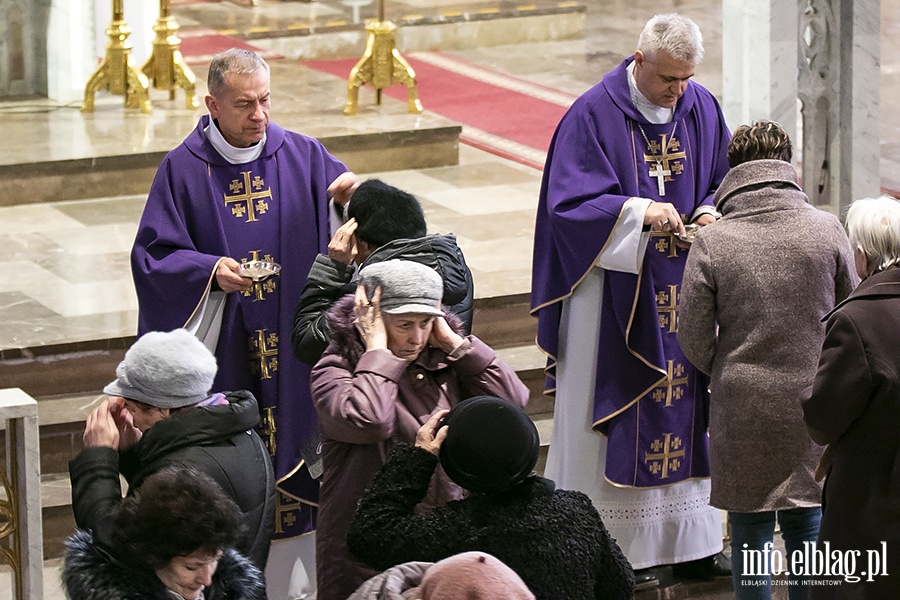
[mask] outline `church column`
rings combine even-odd
[[[813,204],[839,215],[853,199],[878,194],[880,186],[879,111],[880,77],[880,0],[799,0],[795,3],[772,0],[751,3],[740,0],[723,0],[723,110],[731,128],[762,117],[780,122],[795,142],[795,156],[802,161],[802,183]],[[798,128],[795,114],[797,97],[801,102],[801,123]]]
[[[94,0],[51,0],[47,24],[46,52],[47,56],[46,73],[46,96],[61,103],[80,102],[83,96],[85,83],[98,64],[94,52]]]
[[[840,0],[839,25],[839,52],[835,60],[840,66],[836,106],[831,115],[835,136],[828,146],[837,169],[831,171],[829,180],[830,194],[824,194],[815,202],[829,205],[843,214],[850,202],[862,197],[879,195],[880,189],[880,7],[880,0]]]
[[[723,24],[722,42],[723,60],[723,111],[729,127],[733,129],[742,124],[747,124],[759,119],[770,119],[778,122],[786,130],[793,140],[797,140],[797,35],[798,27],[796,6],[783,0],[761,0],[750,2],[743,0],[722,0]]]

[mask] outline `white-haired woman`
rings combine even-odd
[[[890,197],[861,199],[852,204],[847,215],[847,226],[859,276],[864,279],[853,293],[828,315],[826,335],[814,384],[804,392],[803,409],[809,432],[818,443],[830,445],[818,549],[827,541],[831,552],[840,551],[842,557],[856,557],[854,575],[862,577],[858,583],[840,576],[840,586],[818,586],[811,588],[810,598],[900,598],[900,466],[900,318],[900,203]]]

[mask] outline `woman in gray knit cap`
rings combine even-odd
[[[355,296],[346,296],[331,309],[328,319],[333,330],[330,345],[312,371],[311,384],[323,445],[324,471],[321,484],[317,532],[317,571],[319,600],[344,600],[374,572],[359,564],[347,550],[346,537],[357,501],[395,442],[414,443],[418,429],[438,410],[448,409],[464,399],[478,395],[496,395],[524,408],[530,394],[513,370],[498,359],[494,351],[474,336],[461,336],[457,317],[442,310],[443,282],[433,269],[411,261],[391,260],[364,267]],[[440,471],[434,477],[425,502],[433,506],[461,497],[461,490]]]

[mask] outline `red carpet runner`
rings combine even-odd
[[[414,56],[405,56],[415,71],[421,100],[425,109],[462,124],[464,128],[460,141],[539,169],[543,168],[543,159],[556,126],[574,97],[505,75],[492,72],[441,53],[422,53],[422,61]],[[332,74],[346,80],[358,59],[339,60],[311,60],[304,63],[311,68]],[[406,87],[398,84],[384,90],[384,94],[399,100],[406,101]],[[373,101],[370,95],[361,94],[360,104]],[[439,67],[434,62],[450,65],[453,70]],[[547,100],[535,96],[545,96]]]

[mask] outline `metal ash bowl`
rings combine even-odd
[[[281,268],[279,264],[272,262],[255,260],[241,263],[241,276],[249,278],[256,282],[265,280],[267,278],[280,272]]]
[[[700,226],[692,223],[692,224],[684,224],[685,233],[686,234],[682,235],[677,232],[673,234],[680,240],[686,243],[693,243],[699,230],[700,230]]]

